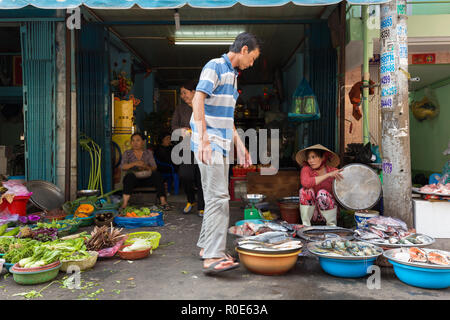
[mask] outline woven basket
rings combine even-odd
[[[60,270],[66,273],[69,267],[69,266],[74,265],[79,267],[80,271],[86,270],[92,268],[96,263],[98,256],[98,252],[94,251],[88,251],[91,256],[91,257],[87,258],[83,260],[65,260],[61,261],[62,264]]]

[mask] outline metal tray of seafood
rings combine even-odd
[[[25,183],[25,185],[29,191],[33,193],[30,199],[32,203],[40,209],[50,211],[54,209],[60,208],[64,203],[64,195],[60,188],[53,184],[49,182],[42,180],[33,180]]]
[[[431,195],[445,197],[450,197],[450,194],[446,194],[440,193],[428,192],[430,193],[420,191],[420,189],[415,187],[413,187],[412,190],[413,192],[423,195]]]
[[[368,244],[363,242],[351,242],[353,243],[361,245],[369,245],[379,251],[379,254],[374,255],[362,256],[346,256],[334,254],[330,254],[320,253],[312,251],[315,248],[317,248],[317,245],[323,241],[318,241],[316,242],[312,242],[307,244],[307,248],[310,253],[319,257],[332,259],[345,260],[365,260],[373,258],[377,258],[379,256],[383,254],[383,249],[375,245]]]
[[[412,262],[406,261],[396,258],[395,257],[396,254],[400,253],[400,252],[405,249],[399,248],[395,249],[392,249],[384,251],[383,254],[384,257],[397,263],[410,266],[423,268],[428,269],[439,269],[450,270],[450,265],[441,265],[424,263],[416,262]],[[436,249],[424,249],[426,248],[422,249],[422,250],[428,253],[432,251],[438,252],[447,256],[448,259],[450,259],[450,252],[445,251]]]
[[[422,234],[417,234],[416,232],[415,236],[420,236],[428,240],[427,242],[420,244],[404,244],[394,243],[392,244],[388,242],[387,243],[383,242],[382,243],[380,238],[380,240],[376,239],[361,239],[359,236],[355,235],[355,239],[359,241],[366,242],[374,245],[383,247],[388,248],[418,247],[424,247],[433,244],[435,241],[435,239],[429,236]],[[407,238],[411,236],[411,235],[407,237],[404,238]],[[384,239],[384,241],[388,241],[386,240]]]
[[[332,237],[340,237],[345,240],[353,240],[355,236],[353,230],[335,226],[311,226],[309,227],[305,227],[300,230],[297,234],[300,238],[310,242],[312,241],[325,240],[326,235],[336,235]],[[322,233],[323,237],[319,237]]]

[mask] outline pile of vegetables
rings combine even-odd
[[[97,251],[108,248],[114,247],[121,239],[127,235],[121,234],[122,229],[118,229],[111,226],[111,227],[104,226],[100,227],[95,226],[91,234],[91,238],[86,242],[86,246],[88,250]]]
[[[0,236],[2,236],[5,232],[8,226],[8,223],[3,223],[5,224],[0,225]]]
[[[93,213],[95,208],[94,206],[95,205],[83,203],[85,204],[80,204],[78,208],[76,210],[74,216],[80,218],[84,218],[88,217]]]
[[[38,215],[33,215],[31,214],[27,216],[19,216],[18,220],[19,220],[20,223],[25,224],[33,224],[41,220],[41,217]]]
[[[132,245],[128,246],[123,249],[124,252],[141,251],[151,249],[152,247],[152,245],[150,241],[149,240],[141,239],[137,239]]]
[[[9,238],[13,240],[9,245],[7,252],[3,257],[8,263],[15,263],[19,262],[23,258],[31,257],[33,255],[34,251],[33,251],[35,247],[41,244],[39,241],[31,239],[17,239]]]
[[[90,157],[91,161],[91,166],[88,185],[87,188],[89,190],[100,190],[100,193],[103,194],[103,190],[101,172],[101,149],[97,143],[91,138],[83,134],[80,138],[79,141],[80,146],[85,150],[89,152]]]
[[[57,239],[58,235],[58,227],[38,227],[34,229],[27,227],[22,228],[18,234],[17,235],[18,238],[31,238],[40,241],[49,241]]]
[[[103,222],[111,219],[114,217],[114,213],[112,212],[105,212],[103,213],[97,214],[96,216],[96,220],[101,221],[99,222]]]
[[[46,242],[42,242],[31,239],[2,238],[0,241],[0,250],[4,250],[8,252],[4,255],[4,259],[9,263],[19,263],[19,266],[23,268],[32,268],[47,265],[59,260],[64,260],[85,259],[90,257],[83,238],[64,240],[57,240]]]
[[[8,231],[6,231],[7,227],[7,224],[5,224],[0,227],[0,236],[16,236],[20,231],[20,227],[16,227]],[[3,233],[2,231],[1,229],[3,229]]]
[[[66,220],[54,220],[50,223],[46,223],[40,222],[36,223],[36,227],[39,228],[55,228],[59,229],[61,228],[65,228],[69,226],[69,224],[62,222]],[[72,219],[71,219],[67,221],[72,221]],[[75,223],[77,223],[76,221]]]
[[[4,254],[8,252],[11,244],[15,242],[15,239],[13,238],[0,238],[0,254]]]
[[[73,201],[69,201],[65,203],[64,202],[63,208],[66,213],[71,214],[75,214],[76,210],[83,204],[88,204],[92,205],[95,209],[99,209],[102,208],[103,203],[107,203],[110,204],[111,202],[110,196],[117,192],[121,190],[122,189],[117,189],[107,193],[97,196],[82,197],[78,198]]]
[[[160,212],[155,210],[151,210],[150,208],[144,207],[140,208],[130,207],[126,207],[124,211],[122,212],[122,216],[130,218],[142,218],[155,217],[160,215]]]

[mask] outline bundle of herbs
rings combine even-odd
[[[111,224],[111,227],[104,226],[100,227],[95,227],[91,234],[91,238],[86,242],[86,246],[88,250],[97,251],[107,248],[114,247],[114,245],[124,237],[127,235],[121,234],[122,229],[114,228]]]

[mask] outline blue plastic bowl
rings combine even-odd
[[[3,266],[9,273],[10,268],[15,264],[13,263],[9,263],[5,262],[3,265]]]
[[[368,275],[367,268],[375,263],[376,258],[363,259],[357,260],[352,260],[338,259],[319,257],[319,261],[320,265],[325,272],[329,274],[337,277],[350,278],[360,278]]]
[[[403,282],[409,285],[422,288],[431,289],[444,289],[450,287],[450,269],[435,269],[418,267],[401,264],[394,261],[387,259],[393,265],[394,271],[397,277]]]
[[[237,221],[235,225],[238,226],[240,226],[247,222],[249,223],[260,224],[264,224],[264,220],[258,219],[246,219],[248,220],[243,220]]]

